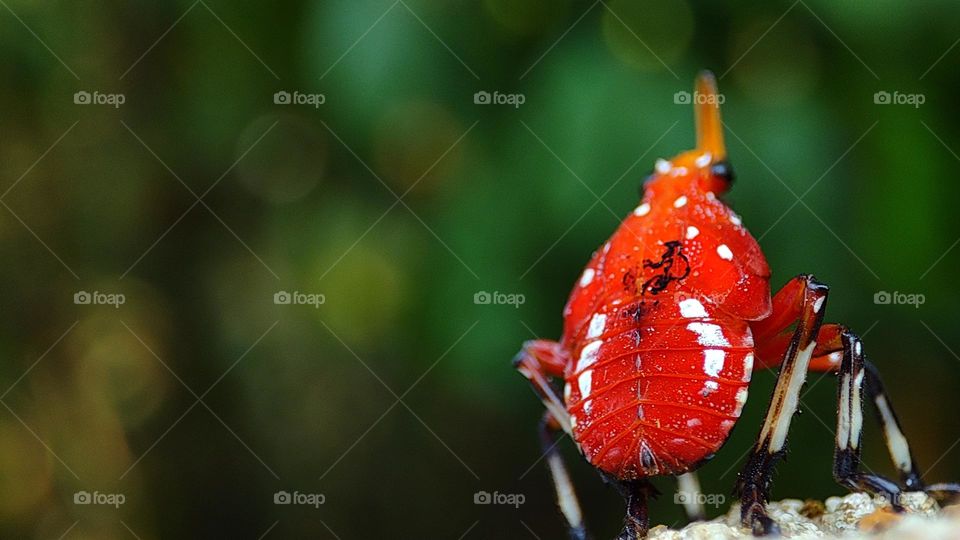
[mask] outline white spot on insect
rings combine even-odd
[[[705,167],[711,162],[712,156],[710,152],[705,152],[695,159],[695,163],[697,167]]]
[[[564,389],[563,393],[565,402],[569,402],[572,391],[572,387],[569,383],[565,383],[564,385]]]
[[[724,335],[721,327],[716,324],[700,322],[692,322],[687,325],[687,329],[697,334],[699,344],[708,347],[728,347],[731,345]],[[722,365],[722,357],[721,359],[721,367]]]
[[[816,300],[813,306],[813,312],[818,313],[822,307],[823,304],[826,298],[826,297],[822,296]]]
[[[603,342],[600,340],[592,342],[585,346],[584,346],[582,350],[576,366],[576,371],[580,372],[587,369],[596,362],[599,349]]]
[[[725,244],[721,244],[715,249],[720,258],[729,261],[733,260],[733,254],[729,247]]]
[[[590,321],[588,331],[586,338],[591,339],[599,337],[604,331],[606,320],[607,318],[605,314],[595,314]]]
[[[645,202],[634,209],[633,213],[636,216],[643,216],[650,212],[650,205]]]
[[[742,225],[742,221],[740,217],[734,213],[731,212],[729,219],[731,223],[737,226],[741,226]]]
[[[723,431],[728,432],[734,426],[735,422],[732,420],[724,420],[720,423],[720,427]]]
[[[679,308],[683,317],[688,318],[694,318],[707,317],[707,313],[703,305],[696,299],[691,298],[683,300],[679,304]]]
[[[854,350],[855,354],[859,355],[862,354],[862,345],[860,341],[856,341],[854,345]]]
[[[685,167],[676,167],[672,169],[671,174],[673,176],[684,176],[688,174],[688,169]]]
[[[605,243],[603,247],[603,253],[605,256],[608,252],[611,246],[610,242],[609,241]]]
[[[715,194],[711,191],[712,192],[707,192],[705,196],[710,201],[714,201],[717,199],[716,198]]]
[[[592,405],[593,401],[591,400],[586,400],[584,403],[583,409],[586,414],[590,414],[590,413],[592,409]]]
[[[657,159],[655,163],[655,171],[661,174],[665,174],[669,172],[672,168],[672,164],[668,161],[663,159]]]
[[[738,390],[735,397],[736,404],[734,412],[734,416],[739,416],[747,400],[748,394],[748,387],[743,387]]]
[[[751,380],[754,363],[755,358],[753,353],[747,353],[744,358],[743,365],[743,374],[742,381],[747,382]]]
[[[680,208],[687,204],[688,200],[686,196],[680,196],[674,201],[673,206],[676,208]]]
[[[585,287],[591,283],[595,275],[595,270],[591,268],[586,268],[583,272],[580,278],[579,283],[579,287]]]
[[[691,418],[687,420],[686,425],[689,427],[695,427],[701,424],[702,423],[701,419],[697,418]]]
[[[698,228],[694,226],[688,226],[686,232],[686,239],[691,240],[697,237],[698,236],[700,232]]]
[[[719,389],[719,382],[710,380],[712,381],[705,381],[703,389],[701,393],[705,397]]]
[[[589,397],[592,387],[592,369],[588,369],[579,375],[577,381],[581,396],[582,399],[586,399]]]
[[[571,429],[575,429],[576,428],[577,420],[576,415],[571,415],[570,418],[570,425]]]
[[[705,374],[711,377],[718,377],[721,370],[723,369],[726,353],[721,350],[711,350],[709,349],[704,351],[704,362],[703,369]]]

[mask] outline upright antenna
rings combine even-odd
[[[712,162],[722,161],[727,156],[723,136],[723,127],[720,116],[719,104],[722,99],[717,90],[716,80],[712,72],[705,70],[699,73],[696,79],[693,100],[695,111],[697,149],[702,152],[710,152]]]

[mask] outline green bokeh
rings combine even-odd
[[[935,1],[918,10],[895,3],[616,2],[290,2],[108,3],[94,7],[6,0],[0,17],[0,230],[4,255],[0,379],[0,537],[32,538],[174,537],[460,538],[560,538],[562,530],[534,430],[542,408],[508,361],[526,338],[558,338],[565,297],[589,256],[636,204],[639,184],[657,157],[670,157],[693,144],[692,111],[672,100],[705,67],[719,75],[730,156],[739,177],[728,199],[764,247],[778,287],[800,272],[812,272],[833,287],[827,317],[859,330],[886,379],[919,461],[932,481],[958,479],[956,403],[960,345],[956,325],[960,185],[954,181],[960,153],[956,3]],[[831,376],[813,375],[791,435],[792,451],[777,475],[773,497],[824,497],[843,492],[830,477],[836,390]],[[705,491],[729,495],[739,463],[755,437],[774,376],[757,372],[747,410],[724,450],[701,471]],[[562,447],[599,538],[615,535],[623,504],[564,440]],[[671,479],[658,479],[663,495],[652,510],[654,523],[681,523]],[[865,465],[878,473],[892,473],[876,425],[866,428]],[[521,508],[473,505],[478,490],[525,494]],[[80,290],[125,294],[123,306],[76,305],[72,296]],[[275,491],[325,494],[321,507],[274,505]],[[121,508],[73,504],[80,491],[124,494]],[[123,93],[122,107],[74,104],[74,92]],[[524,94],[521,107],[474,104],[477,91]],[[875,304],[878,290],[924,294],[923,306]],[[274,104],[277,91],[325,95],[321,106]],[[480,290],[524,295],[520,306],[474,304]],[[322,305],[276,305],[279,290],[324,295]],[[924,95],[920,106],[874,103],[877,91]]]

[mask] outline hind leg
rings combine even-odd
[[[586,540],[590,537],[586,529],[579,503],[569,475],[557,447],[558,440],[557,435],[560,431],[570,432],[570,418],[563,403],[557,395],[549,378],[561,377],[566,360],[563,351],[558,343],[545,340],[526,341],[523,348],[513,360],[514,365],[530,382],[534,390],[547,409],[539,425],[539,434],[541,445],[553,482],[559,508],[566,522],[569,534],[572,540]]]
[[[885,390],[877,368],[867,360],[860,338],[841,325],[825,325],[821,331],[821,336],[827,337],[822,344],[825,354],[822,361],[811,362],[811,370],[834,371],[834,366],[829,359],[834,352],[842,352],[842,359],[838,373],[838,421],[834,468],[834,476],[840,484],[854,491],[867,491],[888,497],[895,509],[900,509],[898,497],[901,491],[925,491],[933,497],[941,500],[955,496],[960,492],[960,484],[947,483],[925,486],[921,479],[922,475],[910,450],[909,445]],[[901,485],[877,475],[859,472],[863,400],[864,393],[868,400],[874,403],[877,420],[883,431],[886,445],[892,461],[899,473]]]
[[[569,534],[572,540],[588,540],[590,536],[586,529],[578,499],[568,472],[561,456],[557,448],[557,434],[560,430],[559,424],[550,412],[546,412],[540,424],[539,430],[542,447],[554,485],[558,506],[566,522]]]
[[[860,338],[844,326],[836,324],[824,324],[819,330],[814,356],[809,365],[809,371],[838,373],[838,423],[834,475],[839,483],[854,491],[868,491],[891,497],[898,491],[924,491],[942,502],[960,495],[960,483],[942,483],[926,485],[921,480],[922,476],[876,366],[867,359]],[[887,450],[900,478],[899,490],[893,490],[888,479],[859,472],[859,439],[862,428],[862,409],[865,401],[873,402],[876,420],[883,432]],[[776,349],[767,343],[767,354],[775,353]]]

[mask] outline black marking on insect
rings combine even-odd
[[[665,290],[672,281],[679,281],[686,278],[690,272],[690,268],[689,261],[682,251],[682,243],[678,240],[669,241],[664,244],[665,250],[661,257],[660,261],[654,262],[649,259],[643,260],[643,267],[662,270],[662,271],[646,281],[643,285],[642,289],[644,294],[648,293],[656,295]],[[677,260],[681,261],[683,271],[675,273],[673,270]]]

